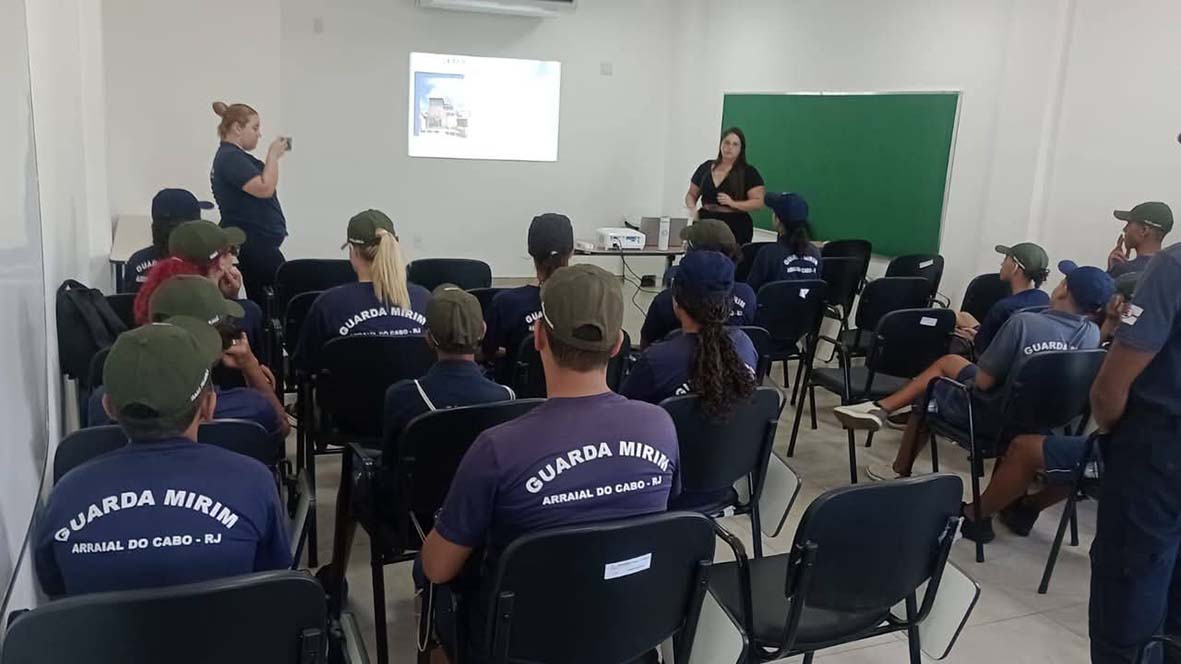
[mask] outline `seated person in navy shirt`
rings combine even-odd
[[[437,355],[437,361],[421,379],[399,381],[386,391],[383,426],[386,449],[390,450],[407,424],[418,416],[431,411],[515,399],[511,389],[485,378],[479,366],[475,362],[475,353],[483,337],[485,327],[479,302],[474,296],[454,285],[444,284],[435,289],[426,310],[426,339]]]
[[[687,254],[699,250],[720,252],[735,262],[740,258],[741,252],[729,227],[722,221],[711,219],[701,219],[686,227],[681,234]],[[641,348],[646,348],[651,344],[663,339],[671,332],[678,329],[680,324],[673,310],[673,296],[671,290],[665,289],[653,298],[641,330]],[[752,325],[757,307],[755,292],[749,285],[736,281],[731,297],[732,305],[728,321],[729,325]]]
[[[183,189],[163,189],[153,198],[151,210],[151,225],[152,245],[139,250],[130,256],[124,268],[124,292],[136,293],[146,281],[148,273],[155,264],[169,255],[168,246],[170,233],[181,223],[200,219],[201,209],[211,209],[212,204],[198,201],[192,193]]]
[[[348,223],[346,244],[351,264],[358,277],[357,282],[337,286],[323,292],[311,306],[301,331],[293,359],[295,366],[306,369],[319,368],[319,354],[324,345],[332,339],[349,336],[395,336],[422,335],[425,322],[424,313],[431,294],[426,288],[406,282],[406,264],[391,219],[381,211],[370,209],[357,214]]]
[[[1016,312],[1033,307],[1047,306],[1050,300],[1048,295],[1039,288],[1048,276],[1049,259],[1044,249],[1035,243],[1024,242],[1012,246],[996,245],[995,250],[1004,256],[999,272],[1000,279],[1008,284],[1011,294],[991,305],[983,321],[978,321],[969,313],[963,311],[957,312],[956,327],[956,337],[968,343],[966,355],[975,356],[984,352],[1005,322]]]
[[[482,345],[482,359],[493,364],[495,377],[502,382],[508,382],[514,357],[521,343],[532,331],[534,323],[540,316],[540,287],[555,270],[568,265],[574,248],[574,240],[571,220],[563,214],[547,213],[535,217],[530,224],[527,241],[528,252],[534,262],[538,284],[531,284],[501,291],[492,299],[484,316],[487,329]]]
[[[773,213],[777,232],[777,242],[758,251],[745,282],[756,292],[765,284],[776,281],[818,279],[821,254],[818,248],[811,242],[807,223],[808,205],[801,195],[789,193],[766,194],[765,203]]]
[[[664,512],[673,489],[679,461],[675,428],[668,414],[657,406],[627,399],[610,391],[606,382],[606,366],[622,343],[623,300],[618,278],[593,265],[579,265],[558,269],[541,288],[543,317],[535,324],[535,342],[543,364],[549,399],[527,414],[481,433],[463,458],[442,509],[421,551],[424,575],[438,585],[455,580],[475,550],[485,550],[486,569],[493,569],[498,555],[515,537],[538,530]],[[610,494],[598,489],[612,487]]]
[[[1058,268],[1067,276],[1054,291],[1049,308],[1015,313],[1003,326],[976,365],[958,355],[945,355],[900,390],[881,400],[834,408],[834,415],[847,428],[877,431],[891,412],[913,405],[900,448],[890,468],[869,467],[867,473],[872,479],[891,479],[909,476],[920,448],[927,440],[924,430],[926,411],[938,411],[943,418],[960,427],[967,428],[968,406],[964,392],[942,382],[933,386],[931,403],[923,403],[929,382],[940,376],[951,378],[970,387],[977,435],[989,435],[989,428],[996,423],[1008,380],[1017,375],[1030,356],[1045,351],[1096,349],[1100,340],[1099,329],[1092,319],[1106,306],[1114,291],[1114,282],[1101,268],[1079,267],[1070,261],[1061,261]]]
[[[273,379],[254,355],[247,337],[233,322],[243,314],[239,304],[225,299],[211,281],[195,275],[181,275],[170,279],[154,290],[150,302],[152,322],[159,322],[178,316],[186,316],[205,321],[221,334],[223,352],[216,365],[239,372],[245,383],[245,387],[223,388],[214,387],[218,397],[214,419],[242,419],[256,422],[272,433],[285,437],[290,430],[290,425],[282,405],[274,391]],[[100,385],[91,395],[88,402],[87,427],[112,423],[101,402],[105,391]]]
[[[1118,239],[1115,247],[1108,256],[1108,273],[1114,278],[1128,273],[1143,271],[1155,254],[1161,251],[1164,237],[1170,232],[1173,226],[1173,215],[1169,206],[1161,202],[1146,202],[1135,206],[1129,211],[1114,211],[1115,218],[1126,223]],[[1135,258],[1130,255],[1135,252]]]
[[[288,567],[292,564],[286,518],[271,472],[256,460],[213,445],[196,443],[199,424],[211,418],[218,398],[211,388],[209,368],[222,352],[220,335],[204,321],[178,316],[165,323],[150,324],[122,334],[113,345],[104,368],[105,406],[131,439],[128,445],[89,461],[67,473],[52,490],[35,533],[34,563],[42,589],[52,597],[183,584]]]

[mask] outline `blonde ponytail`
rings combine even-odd
[[[411,307],[406,278],[406,264],[396,237],[387,231],[379,228],[376,232],[378,237],[378,245],[362,249],[362,254],[372,265],[371,272],[374,292],[379,301],[387,305],[407,309]]]

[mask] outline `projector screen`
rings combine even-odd
[[[410,53],[408,156],[417,157],[535,161],[556,161],[558,152],[560,77],[560,62],[421,53]]]

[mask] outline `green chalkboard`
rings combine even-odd
[[[937,253],[949,164],[953,142],[959,93],[955,92],[929,93],[826,94],[728,94],[724,96],[723,127],[739,126],[747,136],[747,159],[764,177],[768,191],[798,192],[808,200],[813,230],[818,239],[863,238],[872,241],[874,254],[893,256],[915,253]],[[772,229],[770,213],[764,210],[754,214],[757,227]]]

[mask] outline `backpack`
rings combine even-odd
[[[101,291],[86,286],[78,281],[67,279],[58,287],[55,304],[58,336],[58,349],[61,371],[69,377],[84,383],[89,382],[89,371],[91,359],[98,351],[111,345],[119,334],[127,330],[126,326],[110,306]]]

